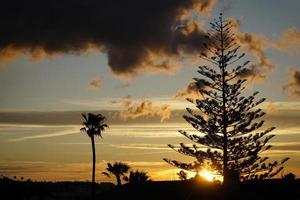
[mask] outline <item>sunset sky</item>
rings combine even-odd
[[[193,106],[183,99],[191,94],[187,86],[197,74],[197,66],[204,63],[198,56],[202,50],[199,46],[210,22],[222,12],[226,18],[234,19],[237,23],[236,31],[244,51],[255,66],[253,73],[249,77],[246,94],[255,90],[260,91],[260,97],[267,97],[267,102],[262,106],[267,112],[265,129],[270,125],[278,127],[273,133],[277,135],[271,142],[275,147],[266,154],[278,159],[288,156],[292,158],[286,165],[285,172],[292,172],[300,176],[300,22],[299,14],[300,1],[296,0],[276,1],[270,0],[149,0],[107,1],[103,0],[43,1],[32,0],[21,2],[13,0],[2,4],[0,10],[0,89],[2,93],[0,100],[0,175],[24,177],[36,180],[89,180],[91,175],[91,147],[89,137],[80,133],[82,119],[80,113],[90,111],[104,114],[110,127],[96,143],[97,161],[97,181],[109,181],[101,174],[106,162],[123,161],[129,163],[133,168],[148,171],[153,180],[170,179],[177,179],[177,169],[170,166],[161,159],[166,157],[186,160],[187,158],[179,155],[168,148],[166,144],[191,143],[177,132],[178,129],[193,130],[181,117],[185,107]],[[132,108],[142,108],[138,111],[132,113]]]

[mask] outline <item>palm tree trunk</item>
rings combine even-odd
[[[93,161],[92,174],[92,199],[94,199],[95,193],[95,167],[96,161],[95,150],[95,146],[94,137],[93,135],[91,136],[92,150]]]
[[[116,176],[117,180],[117,185],[120,186],[121,186],[121,180],[120,175],[118,175]]]

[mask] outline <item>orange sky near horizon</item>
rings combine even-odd
[[[4,124],[0,124],[0,167],[1,175],[23,177],[26,179],[39,180],[59,181],[66,180],[73,181],[77,180],[86,181],[90,180],[91,174],[91,148],[90,139],[84,134],[80,133],[80,125],[64,125]],[[177,180],[179,169],[171,166],[162,160],[164,158],[170,158],[182,161],[193,161],[188,156],[184,156],[170,149],[167,144],[177,145],[182,142],[188,144],[192,143],[176,131],[181,130],[195,131],[188,123],[182,122],[169,122],[145,124],[137,124],[128,122],[127,124],[111,124],[109,129],[103,133],[103,139],[96,138],[96,151],[97,161],[96,180],[99,182],[114,181],[100,174],[104,171],[107,162],[121,161],[129,164],[133,170],[137,169],[146,171],[151,176],[152,180]],[[279,117],[281,112],[271,115],[264,127],[268,127],[276,123],[278,128],[273,131],[277,136],[272,139],[270,143],[275,146],[270,150],[264,154],[273,159],[279,160],[285,157],[291,157],[291,160],[286,163],[284,173],[293,172],[299,177],[300,175],[300,162],[299,158],[300,148],[300,128],[298,118],[296,113],[290,116],[287,115]]]

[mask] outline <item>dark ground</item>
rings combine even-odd
[[[125,185],[121,188],[118,188],[102,193],[102,199],[122,199],[141,200],[139,199],[148,200],[157,200],[161,199],[168,200],[236,200],[275,200],[279,199],[286,200],[300,200],[300,179],[291,181],[279,180],[269,180],[248,182],[232,188],[223,188],[221,185],[200,183],[196,183],[192,181],[188,181],[184,182],[180,181],[156,182],[149,183],[142,185]]]
[[[243,183],[230,188],[224,188],[220,185],[211,183],[190,181],[155,181],[137,185],[127,184],[120,187],[116,187],[110,183],[97,184],[97,192],[95,200],[98,199],[104,200],[108,199],[113,200],[127,199],[134,200],[197,200],[270,200],[274,200],[278,199],[287,200],[300,200],[300,179],[292,180],[272,179],[274,180],[255,181]],[[9,179],[2,178],[0,181],[0,191],[1,199],[32,200],[51,200],[55,199],[62,200],[78,200],[89,199],[90,195],[90,182],[42,182],[20,181],[16,181]]]

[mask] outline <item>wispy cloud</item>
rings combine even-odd
[[[295,69],[291,69],[290,72],[290,78],[289,83],[281,86],[280,88],[283,92],[287,90],[289,94],[290,97],[294,97],[299,98],[300,96],[300,71]]]
[[[135,100],[130,97],[132,96],[127,96],[123,98],[118,100],[113,100],[112,103],[115,104],[120,104],[125,108],[120,111],[119,117],[124,120],[130,119],[134,119],[142,117],[157,116],[161,117],[160,121],[162,122],[167,120],[171,117],[171,113],[170,106],[166,104],[161,106],[154,106],[151,100],[148,99],[144,100]]]
[[[274,48],[278,49],[278,50],[286,52],[292,55],[299,55],[300,53],[300,29],[299,31],[296,27],[292,27],[283,32],[282,36],[280,37],[278,41],[274,43]]]
[[[291,157],[291,156],[296,157],[297,155],[297,158],[300,154],[300,150],[271,150],[269,151],[263,152],[262,155],[266,156],[270,156],[271,158],[280,157],[282,158],[282,156],[286,156]]]
[[[283,153],[287,152],[291,152],[300,154],[300,143],[299,141],[297,142],[270,142],[269,144],[273,146],[272,149],[268,152],[272,153],[274,151],[276,153],[277,153],[281,151]]]
[[[175,98],[199,98],[200,96],[200,94],[199,89],[203,89],[197,86],[196,82],[193,82],[189,83],[187,87],[178,91],[177,92],[175,96]]]
[[[300,133],[300,127],[298,126],[296,127],[289,127],[280,129],[280,128],[274,130],[273,133],[279,135],[299,135]]]
[[[27,136],[15,138],[13,139],[9,139],[9,142],[17,142],[29,140],[41,139],[54,137],[65,136],[63,135],[77,134],[79,133],[79,129],[78,128],[74,128],[72,129],[71,129],[60,131],[44,134],[40,134],[31,136]]]
[[[33,161],[22,161],[0,160],[0,169],[3,175],[13,177],[11,176],[24,177],[26,181],[26,179],[37,180],[58,181],[57,180],[89,180],[90,163],[57,163],[53,162]],[[100,164],[102,165],[97,165],[97,170],[104,170],[104,164]]]
[[[300,148],[300,141],[296,141],[292,142],[270,142],[270,144],[277,146],[299,146],[299,150]]]
[[[20,161],[0,160],[0,170],[3,175],[12,177],[13,176],[21,177],[21,176],[25,178],[25,180],[29,178],[33,180],[46,180],[50,181],[65,180],[75,181],[78,180],[85,181],[90,179],[90,173],[91,163],[82,162],[68,163],[45,162],[37,161]],[[123,160],[121,161],[127,163],[134,169],[138,169],[143,170],[148,172],[151,178],[158,180],[170,178],[166,176],[159,176],[159,171],[171,168],[171,166],[168,166],[165,162],[161,161],[141,161]],[[97,171],[105,171],[106,163],[109,162],[113,162],[116,160],[104,160],[97,163]],[[98,175],[96,177],[98,181],[112,181],[104,176]]]
[[[102,86],[103,77],[97,77],[97,78],[92,80],[89,84],[89,89],[94,90],[99,90],[103,87]]]
[[[71,110],[84,110],[88,109],[89,110],[93,109],[104,110],[119,110],[124,108],[124,104],[122,103],[122,99],[118,98],[108,98],[82,99],[69,99],[65,98],[63,99],[57,100],[65,109],[67,108]],[[181,109],[185,108],[186,104],[186,101],[174,100],[173,96],[168,96],[164,97],[152,97],[146,98],[152,102],[154,102],[157,106],[161,106],[167,104],[174,109]],[[133,100],[134,102],[134,99],[130,99]]]
[[[130,83],[129,82],[125,82],[127,83],[120,84],[115,87],[118,89],[122,89],[130,87]]]
[[[278,40],[274,40],[270,38],[265,35],[257,33],[246,32],[242,32],[240,28],[240,21],[237,19],[231,19],[231,21],[234,25],[234,30],[237,36],[237,41],[243,48],[247,50],[248,53],[256,58],[257,62],[251,65],[241,76],[251,78],[255,78],[258,80],[263,80],[267,78],[267,74],[271,72],[275,67],[274,63],[271,61],[267,55],[267,49],[273,49],[282,52],[286,52],[292,55],[298,55],[300,52],[300,32],[297,28],[293,27],[285,30],[281,36]]]
[[[171,151],[169,147],[165,144],[111,144],[112,147],[123,149],[133,149],[150,150],[169,150]]]
[[[99,145],[103,145],[115,148],[122,149],[132,149],[149,150],[169,150],[170,148],[165,144],[144,144],[136,143],[138,144],[130,143],[131,144],[113,143],[97,142],[94,144]],[[91,143],[89,142],[61,142],[56,144],[69,145],[91,145]]]
[[[296,101],[277,101],[269,102],[267,101],[263,103],[259,106],[263,109],[266,109],[267,113],[269,111],[271,112],[277,110],[277,111],[288,110],[292,111],[299,110],[300,110],[300,102]]]
[[[243,49],[247,51],[248,54],[255,57],[256,58],[256,62],[252,63],[243,74],[239,75],[242,77],[245,77],[253,79],[254,78],[257,80],[261,80],[266,79],[267,75],[275,66],[267,56],[266,50],[272,46],[267,44],[271,43],[270,42],[269,38],[262,34],[246,32],[242,32],[240,26],[240,21],[237,19],[232,18],[230,20],[233,25],[233,29],[232,29],[235,33],[237,42]]]

